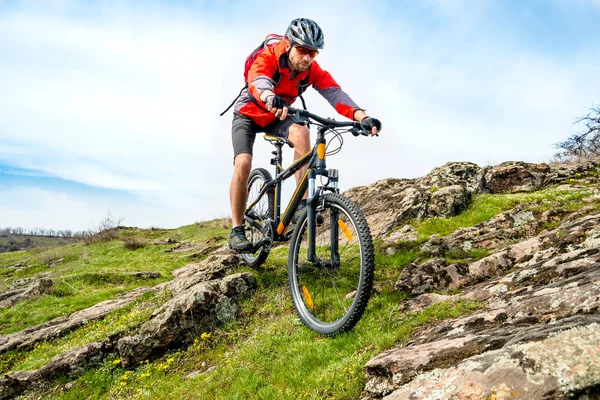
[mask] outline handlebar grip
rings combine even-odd
[[[362,122],[359,122],[360,126],[361,126],[362,130],[364,136],[368,136],[370,135],[369,131]],[[376,132],[375,136],[379,137],[379,134],[377,133]]]

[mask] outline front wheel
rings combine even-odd
[[[299,217],[290,245],[288,264],[288,273],[289,285],[294,306],[301,320],[311,329],[323,335],[332,335],[352,329],[363,315],[371,294],[374,274],[374,252],[370,230],[366,220],[360,210],[351,200],[340,194],[335,193],[325,195],[323,210],[318,209],[315,237],[315,259],[309,261],[308,216],[306,211]]]

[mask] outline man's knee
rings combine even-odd
[[[241,153],[236,156],[234,162],[234,173],[243,176],[248,177],[250,173],[252,166],[252,155],[245,153]]]
[[[296,147],[309,147],[310,139],[310,133],[309,129],[305,126],[293,123],[289,129],[289,135],[288,137],[291,143]]]

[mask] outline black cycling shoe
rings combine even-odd
[[[229,239],[229,247],[236,252],[241,253],[245,253],[250,252],[253,246],[251,242],[247,240],[243,226],[233,228],[230,234]]]

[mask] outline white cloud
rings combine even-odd
[[[0,192],[0,219],[2,226],[22,227],[29,229],[36,227],[51,227],[55,229],[66,229],[85,230],[96,227],[97,223],[106,215],[107,210],[100,210],[93,204],[83,197],[47,191],[32,187],[18,187],[5,192]]]
[[[343,152],[330,160],[330,166],[341,170],[341,185],[345,188],[387,177],[414,177],[448,161],[466,160],[482,164],[513,159],[545,162],[553,152],[552,144],[567,137],[572,120],[597,99],[600,79],[593,67],[600,60],[594,51],[564,59],[530,50],[511,32],[484,32],[487,8],[467,6],[464,1],[432,1],[447,26],[434,26],[398,12],[392,23],[380,4],[305,2],[275,9],[271,5],[241,4],[226,17],[188,12],[154,4],[139,10],[129,3],[98,3],[97,16],[76,18],[62,12],[73,4],[62,0],[41,12],[38,3],[4,15],[0,24],[0,86],[0,106],[0,160],[25,168],[37,169],[58,177],[95,186],[131,191],[144,206],[134,211],[136,224],[173,226],[191,221],[229,214],[228,187],[232,170],[230,128],[231,112],[221,119],[217,114],[229,104],[242,86],[243,59],[267,32],[282,32],[292,18],[309,13],[326,31],[326,47],[318,59],[360,105],[385,123],[380,138],[347,138]],[[319,114],[336,116],[328,104],[312,90],[306,96],[310,109]],[[270,147],[258,138],[255,147],[255,163],[268,167]],[[66,200],[55,197],[46,200],[61,204]],[[287,165],[292,159],[289,149],[285,155]],[[101,215],[111,206],[105,203]]]

